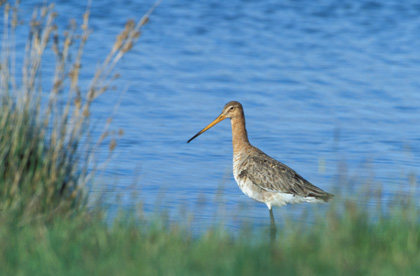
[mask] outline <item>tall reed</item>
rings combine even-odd
[[[25,25],[19,17],[19,0],[13,5],[7,4],[3,5],[3,26],[0,53],[0,163],[0,217],[15,217],[22,223],[43,219],[49,219],[59,215],[68,216],[86,206],[86,195],[84,188],[96,172],[95,153],[101,143],[110,143],[108,150],[112,151],[115,147],[117,134],[109,130],[112,118],[108,118],[102,133],[96,142],[91,135],[91,114],[92,104],[102,95],[108,91],[111,84],[117,77],[115,70],[118,63],[140,37],[140,31],[147,21],[155,6],[137,22],[129,20],[117,37],[110,51],[95,72],[91,72],[92,77],[89,85],[83,86],[80,82],[83,53],[90,34],[89,23],[90,15],[89,8],[83,15],[83,22],[79,27],[73,20],[65,30],[60,30],[56,23],[57,14],[53,4],[45,5],[34,10],[30,21]],[[54,55],[54,74],[45,78],[42,74],[42,65],[50,55]],[[24,49],[16,48],[16,34],[24,33],[27,29],[27,40]],[[45,88],[47,82],[53,83],[50,88]],[[22,64],[18,64],[18,60],[23,60]]]

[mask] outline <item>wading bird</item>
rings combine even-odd
[[[243,108],[239,102],[231,101],[225,105],[220,115],[212,122],[190,139],[187,143],[191,142],[195,138],[226,118],[230,118],[232,130],[233,158],[233,175],[239,187],[245,195],[255,200],[266,204],[269,210],[270,216],[270,233],[271,239],[275,237],[277,231],[272,209],[273,206],[282,206],[289,204],[307,202],[313,203],[326,202],[334,196],[326,192],[310,183],[288,166],[272,158],[257,148],[251,145],[248,139]]]

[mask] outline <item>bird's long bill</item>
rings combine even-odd
[[[221,115],[219,115],[216,119],[200,131],[190,139],[186,142],[188,143],[190,142],[197,137],[215,125],[226,118],[225,116]]]

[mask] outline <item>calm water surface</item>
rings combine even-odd
[[[114,127],[124,129],[125,135],[120,139],[112,160],[91,191],[106,194],[111,214],[120,208],[129,208],[142,202],[146,212],[167,211],[173,220],[185,219],[184,213],[194,214],[196,227],[213,224],[215,217],[228,217],[226,223],[234,228],[244,220],[264,226],[270,222],[265,204],[255,202],[241,193],[232,176],[232,154],[230,122],[224,121],[188,145],[187,140],[216,117],[227,102],[237,100],[244,105],[250,142],[268,154],[293,168],[314,184],[333,193],[341,184],[340,175],[350,180],[348,185],[356,188],[364,182],[382,183],[386,200],[400,189],[408,190],[407,174],[419,175],[420,152],[420,4],[416,1],[216,1],[181,1],[164,1],[152,16],[134,50],[123,60],[118,69],[122,77],[118,83],[120,91],[127,90],[114,120]],[[87,79],[111,47],[118,32],[129,18],[139,18],[154,1],[103,1],[92,2],[91,27],[93,31],[84,56],[83,71]],[[80,19],[86,4],[75,0],[55,2],[60,24],[63,28],[72,17]],[[99,121],[108,116],[120,94],[111,92],[98,101],[94,115]],[[295,214],[312,207],[306,204],[275,209],[276,216],[286,213]],[[27,18],[37,1],[26,1],[22,6],[22,17]],[[99,161],[107,159],[108,152],[105,146],[98,154]],[[358,199],[359,204],[370,204]]]

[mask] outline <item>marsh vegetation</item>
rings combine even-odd
[[[383,204],[381,191],[367,194],[369,187],[358,192],[364,197],[371,197],[377,206],[366,208],[347,198],[344,191],[332,191],[339,195],[322,211],[312,213],[310,224],[305,216],[298,220],[284,220],[278,230],[277,239],[272,243],[268,237],[268,231],[244,227],[233,234],[222,226],[215,226],[197,234],[188,224],[169,222],[165,216],[144,219],[132,214],[123,214],[126,219],[109,224],[103,219],[107,211],[101,204],[87,207],[88,195],[86,188],[94,179],[97,168],[95,153],[98,146],[106,144],[112,153],[122,132],[111,127],[112,117],[105,119],[103,133],[97,141],[92,138],[91,107],[96,100],[112,88],[112,83],[118,76],[115,71],[116,65],[133,47],[154,8],[137,22],[129,20],[111,46],[110,52],[95,72],[91,72],[91,79],[87,85],[80,83],[80,69],[83,65],[83,51],[90,34],[88,9],[84,15],[80,27],[73,21],[64,31],[55,24],[56,13],[53,5],[44,6],[34,11],[32,19],[26,22],[19,19],[19,2],[15,5],[3,4],[3,36],[1,44],[0,77],[0,158],[0,275],[170,275],[277,275],[281,274],[314,275],[356,275],[367,274],[392,275],[396,274],[417,275],[420,268],[420,208],[414,193],[397,194]],[[53,79],[42,79],[42,63],[45,56],[54,57],[55,63]],[[28,37],[24,52],[15,51],[15,38],[18,28],[26,28]],[[408,176],[403,184],[417,191],[417,179]]]

